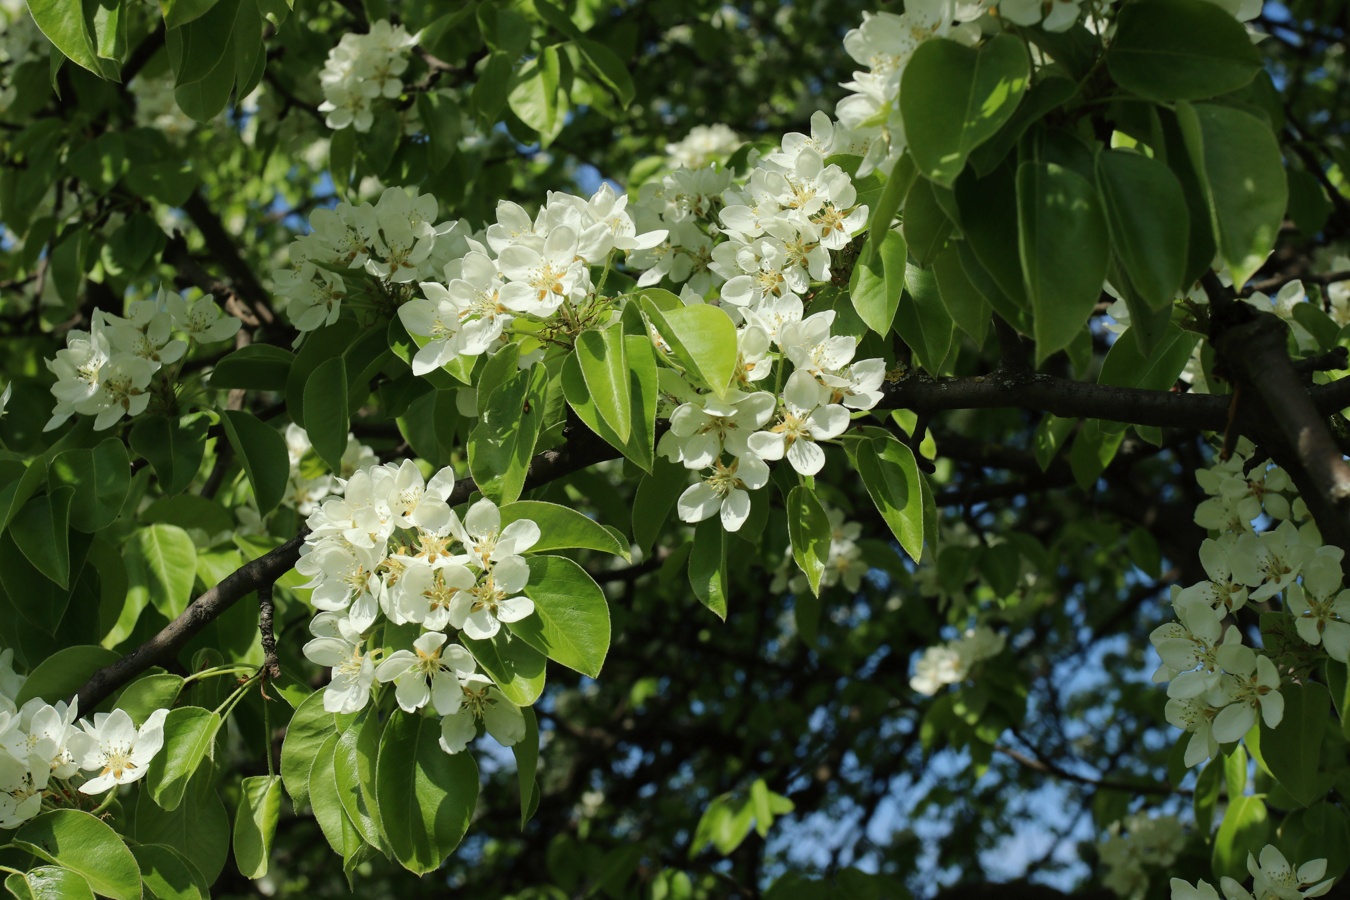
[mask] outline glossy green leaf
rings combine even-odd
[[[630,558],[628,546],[595,520],[574,509],[556,504],[539,501],[516,501],[500,508],[502,528],[521,518],[533,521],[540,527],[541,539],[531,548],[531,552],[538,553],[562,549],[590,549],[615,555],[626,559]]]
[[[376,788],[376,766],[383,723],[374,708],[367,708],[357,715],[356,720],[341,733],[334,747],[333,764],[337,795],[343,809],[366,843],[383,850],[385,843],[380,824]]]
[[[1249,854],[1257,855],[1266,844],[1270,833],[1270,823],[1263,797],[1250,795],[1231,798],[1219,828],[1213,839],[1212,864],[1215,875],[1245,880],[1248,876],[1246,863]]]
[[[177,28],[203,15],[216,4],[219,0],[158,0],[164,18],[165,24],[168,28]]]
[[[1192,165],[1200,178],[1218,247],[1236,286],[1244,284],[1262,265],[1275,244],[1287,204],[1288,189],[1279,146],[1268,124],[1244,110],[1219,105],[1178,103],[1177,116]]]
[[[222,419],[229,442],[242,463],[253,490],[259,511],[264,516],[274,510],[286,492],[290,473],[289,456],[284,438],[280,432],[245,411],[225,410],[222,414]]]
[[[115,708],[125,710],[138,727],[157,709],[167,709],[173,706],[184,686],[185,682],[181,676],[163,672],[141,676],[123,689],[115,704]]]
[[[542,694],[546,676],[546,659],[542,652],[523,640],[512,640],[510,632],[502,631],[489,640],[477,640],[461,635],[460,641],[473,655],[484,672],[489,675],[509,701],[519,707],[532,706]]]
[[[129,438],[130,446],[149,462],[154,471],[161,489],[167,495],[177,494],[190,484],[201,465],[206,443],[206,423],[200,418],[184,426],[163,416],[141,416],[132,427]]]
[[[392,853],[401,865],[420,875],[437,869],[463,838],[476,804],[479,784],[477,768],[470,753],[447,754],[439,745],[440,725],[437,719],[393,711],[381,737],[377,767],[377,791],[380,798],[379,812]]]
[[[490,402],[484,404],[480,393],[480,417],[469,436],[468,455],[470,473],[484,495],[500,505],[512,502],[520,496],[540,432],[547,400],[548,376],[543,366],[532,366],[510,374],[490,395]]]
[[[341,473],[341,459],[346,450],[349,424],[348,413],[347,374],[343,358],[335,357],[320,364],[307,379],[304,391],[305,425],[307,434],[316,453],[334,473]]]
[[[234,819],[233,846],[236,865],[243,876],[254,880],[267,874],[272,844],[280,814],[282,787],[280,776],[248,776],[241,781],[240,802]]]
[[[849,287],[853,307],[868,328],[884,336],[890,332],[904,288],[907,264],[907,250],[904,237],[896,230],[886,231],[869,263],[864,261],[865,257],[861,256],[854,268]]]
[[[275,390],[278,385],[284,385],[296,357],[293,353],[274,345],[254,343],[241,348],[222,358],[211,371],[209,385],[214,389]]]
[[[577,336],[575,348],[577,361],[589,392],[591,400],[601,417],[623,443],[628,442],[632,427],[632,402],[630,376],[622,326],[617,323],[601,331],[586,331]]]
[[[917,563],[922,555],[925,533],[921,484],[922,479],[911,448],[892,436],[870,429],[867,434],[875,436],[847,444],[864,486],[897,540],[906,553]]]
[[[792,555],[799,568],[806,574],[812,593],[818,595],[820,584],[829,555],[832,536],[832,531],[828,516],[813,490],[803,485],[798,485],[791,490],[786,501],[786,510]]]
[[[123,441],[109,437],[91,450],[72,449],[57,455],[51,462],[48,472],[52,486],[68,485],[74,489],[69,514],[70,527],[88,534],[97,531],[112,523],[120,513],[131,483],[130,463]]]
[[[160,523],[141,528],[131,534],[123,550],[129,586],[128,597],[130,602],[144,605],[147,601],[168,619],[175,619],[189,604],[195,579],[196,549],[191,538],[179,527]]]
[[[99,646],[73,646],[61,649],[38,664],[28,676],[14,699],[16,705],[20,707],[30,699],[39,698],[48,703],[67,701],[83,686],[91,675],[100,669],[117,661],[121,655]]]
[[[1037,364],[1069,345],[1086,324],[1102,294],[1109,256],[1109,237],[1095,187],[1078,173],[1054,164],[1027,162],[1019,167],[1017,175],[1017,198],[1019,218],[1019,249],[1026,291],[1033,309]]]
[[[655,360],[650,340],[644,336],[628,335],[624,338],[630,367],[630,391],[634,427],[627,441],[622,441],[600,415],[586,386],[585,379],[575,355],[564,358],[561,383],[567,403],[589,428],[645,472],[654,466],[655,420],[658,384]]]
[[[165,810],[152,801],[143,787],[139,792],[135,810],[135,838],[143,844],[160,844],[169,846],[191,864],[192,871],[202,876],[198,884],[206,897],[208,891],[202,886],[212,884],[223,869],[229,853],[230,827],[227,811],[214,786],[214,774],[209,767],[202,767],[190,781],[181,801],[174,810]]]
[[[9,533],[22,553],[37,570],[62,588],[69,587],[71,572],[71,557],[69,533],[69,514],[75,491],[72,486],[62,485],[45,494],[31,498],[19,511],[10,526]]]
[[[1030,65],[1025,43],[1010,34],[1000,34],[976,50],[944,37],[921,42],[905,67],[901,79],[900,104],[910,150],[920,173],[941,185],[952,187],[972,150],[993,137],[1014,112],[1030,81]]]
[[[107,80],[120,81],[120,66],[116,60],[101,57],[93,31],[91,18],[86,17],[86,4],[73,2],[69,0],[28,0],[28,8],[40,30],[61,52],[64,56],[82,67]]]
[[[718,307],[709,305],[682,306],[664,311],[645,294],[641,300],[642,310],[669,346],[677,361],[692,375],[698,378],[719,397],[724,397],[735,372],[738,358],[736,328],[727,313]]]
[[[1115,34],[1106,57],[1109,73],[1123,88],[1152,99],[1165,101],[1202,99],[1233,91],[1249,83],[1261,69],[1260,57],[1245,28],[1226,8],[1203,0],[1139,0],[1122,7]]]
[[[727,561],[727,534],[721,523],[720,518],[714,517],[699,523],[695,528],[695,536],[688,562],[688,573],[691,587],[699,601],[721,619],[725,621],[728,611],[729,579]]]
[[[526,62],[517,72],[507,98],[511,110],[529,127],[538,133],[541,144],[547,147],[561,130],[567,106],[567,97],[561,86],[561,65],[557,46],[545,46],[537,57]]]
[[[131,848],[137,861],[148,896],[161,900],[204,900],[209,897],[209,886],[200,871],[176,849],[166,844],[148,844],[140,843]]]
[[[326,711],[323,705],[324,690],[318,690],[309,695],[296,709],[289,722],[282,747],[280,761],[281,774],[286,788],[297,808],[304,808],[309,802],[308,785],[310,771],[317,752],[326,739],[337,732],[333,714]]]
[[[536,556],[528,559],[530,576],[524,592],[535,604],[535,613],[508,625],[511,632],[558,663],[593,678],[599,675],[610,644],[610,621],[608,605],[601,589],[584,569],[570,559],[554,556]]]
[[[619,101],[621,106],[625,108],[634,100],[635,90],[632,78],[625,64],[610,48],[599,42],[583,38],[576,38],[574,42],[588,68],[599,80]]]
[[[73,809],[60,809],[45,813],[24,824],[14,836],[14,843],[41,859],[79,874],[96,893],[114,900],[139,900],[141,893],[140,873],[134,856],[114,829],[94,815]]]
[[[941,300],[954,324],[973,339],[978,346],[983,346],[990,324],[991,307],[971,282],[962,265],[959,247],[950,246],[935,259],[932,267]]]
[[[511,748],[517,764],[521,811],[521,827],[524,828],[538,802],[539,787],[536,777],[540,744],[540,739],[536,715],[533,709],[527,706],[521,709],[526,725],[525,736]]]
[[[194,706],[186,706],[170,710],[164,722],[164,748],[151,762],[146,777],[146,786],[155,803],[168,812],[175,810],[181,803],[190,781],[204,760],[214,756],[214,743],[222,722],[220,716],[213,711]]]
[[[1181,184],[1165,164],[1138,153],[1120,150],[1106,150],[1099,154],[1096,163],[1096,177],[1112,245],[1128,273],[1134,287],[1151,307],[1159,309],[1169,306],[1181,291],[1188,254],[1189,217]]]
[[[93,900],[94,894],[87,880],[80,874],[71,870],[53,866],[38,866],[27,871],[10,874],[5,880],[5,888],[18,900]]]
[[[951,220],[943,210],[934,193],[937,189],[927,178],[918,178],[911,187],[905,201],[902,231],[909,252],[921,266],[930,266],[945,247],[954,226]]]
[[[939,374],[950,350],[956,326],[942,299],[934,270],[907,264],[904,280],[905,289],[895,316],[895,329],[915,355],[922,367],[931,374]]]
[[[1311,680],[1301,684],[1293,683],[1283,686],[1280,691],[1284,698],[1284,715],[1277,728],[1271,729],[1262,724],[1260,740],[1264,756],[1271,771],[1288,793],[1300,804],[1308,806],[1321,799],[1330,788],[1330,777],[1320,772],[1323,741],[1332,709],[1330,695],[1326,686]]]

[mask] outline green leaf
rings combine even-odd
[[[164,722],[164,748],[151,760],[146,777],[146,784],[155,802],[166,811],[173,811],[181,804],[189,783],[204,759],[213,756],[215,739],[222,723],[220,716],[213,711],[192,705],[170,710]]]
[[[345,860],[355,858],[365,844],[342,805],[335,775],[334,754],[340,735],[336,733],[324,740],[317,752],[310,773],[308,790],[314,815],[326,839],[335,852],[343,856]]]
[[[542,48],[539,56],[525,63],[516,74],[507,98],[510,108],[523,123],[538,133],[541,145],[547,147],[561,130],[568,100],[560,84],[560,61],[556,45]]]
[[[68,588],[71,571],[71,559],[68,520],[75,489],[66,484],[46,494],[31,498],[20,510],[10,525],[9,532],[22,553],[37,570],[62,588]]]
[[[201,881],[197,882],[204,896],[208,893],[202,886],[212,884],[223,869],[229,852],[230,828],[227,811],[214,786],[211,767],[203,767],[191,780],[180,804],[172,811],[163,810],[149,798],[144,790],[140,791],[135,810],[135,838],[143,844],[160,844],[169,846],[191,864],[191,872],[201,875]]]
[[[567,403],[590,429],[644,471],[650,472],[654,466],[655,422],[657,404],[658,380],[654,352],[650,339],[644,335],[625,335],[624,340],[630,371],[631,420],[634,426],[627,441],[622,441],[601,416],[586,386],[585,379],[575,355],[564,358],[561,383]]]
[[[695,538],[688,562],[688,575],[692,589],[701,603],[724,621],[728,612],[729,581],[727,563],[727,534],[719,518],[713,517],[697,524],[695,528]]]
[[[911,448],[889,434],[875,429],[867,429],[868,438],[846,443],[866,490],[904,551],[917,563],[921,559],[925,535],[921,482],[922,478]]]
[[[907,250],[904,237],[896,230],[887,230],[878,244],[870,260],[865,262],[866,254],[860,255],[851,277],[849,290],[854,309],[871,330],[884,336],[890,332],[904,289],[907,265]]]
[[[911,187],[905,201],[902,231],[910,253],[921,266],[930,266],[945,247],[954,225],[937,201],[934,184],[925,178],[918,178]]]
[[[517,520],[530,519],[540,526],[541,538],[530,550],[535,554],[560,549],[591,549],[619,556],[626,560],[630,558],[628,546],[613,533],[588,516],[568,507],[540,501],[516,501],[500,508],[502,528]]]
[[[570,559],[554,556],[536,556],[529,558],[530,579],[523,592],[535,603],[535,613],[507,626],[512,632],[556,662],[590,677],[598,677],[610,644],[610,624],[609,609],[602,590],[580,565]]]
[[[45,813],[23,825],[14,837],[13,843],[46,861],[77,873],[84,878],[96,893],[114,900],[138,900],[141,896],[141,877],[135,858],[115,830],[97,817],[80,810],[60,809]]]
[[[280,347],[272,345],[255,343],[241,348],[222,358],[211,371],[208,385],[214,389],[234,389],[275,391],[286,384],[290,369],[296,358],[294,354]]]
[[[116,60],[101,57],[92,29],[92,21],[86,17],[85,10],[86,4],[65,0],[29,0],[28,7],[38,27],[63,55],[82,67],[107,80],[120,81],[120,67]]]
[[[635,89],[632,78],[624,62],[608,47],[596,41],[578,37],[573,40],[588,68],[592,71],[602,84],[619,100],[621,107],[626,109],[632,102],[635,96]]]
[[[687,373],[698,378],[720,398],[724,398],[737,367],[738,351],[736,327],[726,312],[719,307],[708,305],[681,306],[664,311],[648,296],[656,292],[648,291],[641,297],[641,308]]]
[[[296,709],[287,727],[280,758],[281,776],[297,810],[309,804],[309,775],[317,752],[326,739],[337,733],[333,714],[326,711],[323,705],[324,690],[318,690],[309,695]]]
[[[1221,877],[1225,876],[1244,880],[1248,877],[1246,865],[1248,854],[1257,855],[1267,842],[1270,831],[1270,825],[1264,800],[1261,796],[1243,796],[1231,799],[1213,842],[1212,864],[1215,875]]]
[[[650,553],[678,498],[688,486],[688,474],[682,465],[673,464],[663,458],[657,460],[652,474],[644,474],[637,486],[632,509],[632,525],[633,541],[644,554]]]
[[[480,123],[485,126],[495,125],[507,103],[512,81],[513,57],[500,50],[494,50],[480,65],[476,73],[477,79],[473,87],[472,102]]]
[[[205,14],[216,4],[219,0],[158,0],[167,28],[177,28]]]
[[[632,426],[631,411],[632,403],[630,373],[626,355],[622,324],[617,323],[601,331],[586,331],[577,336],[575,353],[592,402],[602,418],[623,444],[628,442]]]
[[[791,490],[786,501],[786,511],[792,555],[799,568],[806,574],[812,593],[818,595],[820,584],[828,558],[832,537],[832,530],[827,514],[812,489],[799,484]]]
[[[94,894],[87,879],[72,870],[50,866],[40,866],[25,872],[17,872],[5,878],[5,888],[18,900],[82,900],[86,898],[93,900]]]
[[[478,771],[470,753],[446,754],[439,745],[440,725],[436,719],[394,710],[380,740],[376,777],[380,819],[395,858],[407,869],[419,875],[436,870],[464,837],[478,797]]]
[[[490,402],[485,404],[480,392],[480,416],[468,439],[468,459],[470,472],[482,493],[500,505],[515,501],[522,492],[535,446],[538,440],[547,403],[548,373],[541,364],[514,372],[490,393]]]
[[[511,747],[517,765],[521,810],[521,828],[524,828],[538,803],[539,788],[536,777],[540,740],[536,715],[533,709],[527,706],[521,710],[525,720],[526,730],[524,737]]]
[[[176,849],[166,844],[138,844],[131,848],[141,871],[142,879],[148,893],[159,900],[203,900],[209,896],[209,887],[200,871]]]
[[[358,714],[356,720],[341,733],[334,748],[333,765],[338,798],[349,820],[356,828],[365,842],[384,852],[385,841],[381,829],[379,818],[376,778],[376,763],[379,750],[382,722],[377,712],[371,707]]]
[[[1260,56],[1242,24],[1222,6],[1202,0],[1141,0],[1122,6],[1115,34],[1106,56],[1108,70],[1119,85],[1142,96],[1161,101],[1204,99],[1235,90],[1249,83],[1261,69]]]
[[[306,432],[317,455],[328,465],[331,472],[341,474],[341,459],[346,450],[349,424],[348,415],[347,377],[343,357],[335,357],[320,364],[307,379],[303,396]]]
[[[138,728],[157,709],[167,709],[172,707],[182,690],[185,683],[184,679],[178,675],[161,672],[143,676],[130,684],[122,690],[115,704],[115,708],[126,710]]]
[[[983,346],[990,324],[990,306],[968,277],[961,262],[960,249],[954,246],[950,246],[935,259],[932,267],[942,302],[955,325],[972,338],[978,346]]]
[[[921,174],[942,185],[951,187],[961,172],[971,151],[994,136],[1015,110],[1030,81],[1029,60],[1024,42],[1009,34],[1000,34],[978,49],[943,38],[925,41],[916,48],[901,77],[900,104],[910,151]]]
[[[111,524],[119,515],[131,484],[130,462],[124,444],[118,438],[108,438],[90,450],[73,449],[58,454],[51,462],[48,472],[53,489],[66,484],[74,489],[69,514],[70,527],[85,533],[93,533]]]
[[[134,531],[122,550],[129,583],[128,601],[143,606],[148,600],[165,617],[172,620],[182,613],[189,604],[195,579],[196,549],[191,539],[182,528],[165,524],[155,524]]]
[[[245,411],[225,410],[222,414],[222,419],[229,442],[240,459],[252,487],[260,514],[265,516],[277,507],[286,492],[290,473],[290,461],[284,437],[275,429]]]
[[[1330,787],[1330,778],[1319,772],[1322,745],[1331,712],[1330,694],[1326,686],[1311,680],[1302,684],[1292,683],[1279,688],[1285,702],[1284,716],[1276,728],[1270,729],[1262,723],[1260,740],[1267,765],[1282,787],[1300,804],[1306,807],[1323,798]]]
[[[1020,165],[1017,175],[1017,201],[1019,217],[1019,249],[1026,291],[1033,308],[1037,366],[1056,351],[1066,348],[1086,324],[1101,295],[1109,256],[1109,237],[1094,186],[1077,173],[1054,164],[1029,162]]]
[[[476,640],[461,634],[460,641],[473,655],[484,672],[490,676],[510,702],[519,707],[531,707],[542,694],[545,683],[546,661],[542,652],[523,640],[512,640],[509,632],[500,632],[490,640]]]
[[[1177,116],[1192,165],[1200,178],[1220,254],[1228,266],[1235,286],[1242,286],[1259,269],[1274,246],[1287,204],[1288,190],[1279,146],[1268,124],[1256,116],[1235,108],[1211,104],[1191,105],[1183,102],[1177,104]]]
[[[69,700],[86,682],[94,672],[117,661],[121,655],[99,646],[74,646],[61,649],[38,664],[27,677],[14,700],[16,706],[21,706],[31,699],[38,698],[48,703],[54,703],[60,700]]]
[[[934,270],[907,265],[905,275],[905,290],[896,313],[895,326],[897,332],[914,353],[922,367],[931,374],[939,374],[951,348],[955,324],[942,299]]]
[[[246,878],[257,879],[267,874],[272,843],[279,818],[283,785],[278,775],[245,777],[241,782],[240,801],[235,817],[233,831],[233,845],[236,864],[241,874]]]
[[[1181,291],[1188,255],[1189,216],[1181,183],[1165,164],[1138,153],[1120,150],[1106,150],[1097,155],[1096,176],[1113,248],[1128,272],[1133,286],[1153,309],[1168,307]]]
[[[200,417],[189,424],[183,425],[161,416],[140,417],[132,427],[129,437],[130,446],[149,462],[165,495],[177,494],[190,484],[201,464],[205,449],[207,425]]]

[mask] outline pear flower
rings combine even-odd
[[[723,452],[739,458],[747,452],[749,436],[764,425],[772,415],[776,404],[772,394],[763,390],[746,394],[734,390],[724,401],[709,395],[679,406],[670,417],[670,429],[662,439],[662,444],[673,445],[667,455],[691,469],[705,468],[713,464]]]
[[[325,710],[332,713],[354,713],[364,708],[368,700],[375,671],[373,662],[368,655],[362,652],[363,638],[347,619],[332,612],[324,612],[315,617],[310,627],[315,637],[303,646],[303,653],[312,663],[332,669],[332,679],[325,689],[323,702]]]
[[[167,294],[167,307],[175,325],[200,343],[214,343],[234,336],[243,324],[239,319],[225,315],[212,297],[205,295],[190,304],[178,293]]]
[[[1184,753],[1184,764],[1189,768],[1219,754],[1219,745],[1213,734],[1213,720],[1220,710],[1198,697],[1168,699],[1165,710],[1165,718],[1170,724],[1191,734]]]
[[[844,407],[833,404],[825,405],[825,390],[806,371],[797,370],[789,377],[784,393],[785,408],[782,421],[769,430],[757,432],[748,438],[749,451],[766,462],[786,458],[801,475],[814,476],[824,467],[825,454],[816,442],[836,438],[848,428],[849,414]]]
[[[440,745],[446,753],[454,754],[462,751],[477,733],[477,723],[481,721],[490,735],[504,746],[513,746],[525,736],[526,729],[523,714],[520,709],[509,702],[502,693],[486,676],[475,673],[462,679],[462,704],[456,712],[442,718]]]
[[[1248,869],[1253,878],[1253,893],[1262,900],[1302,900],[1327,894],[1335,879],[1320,880],[1326,874],[1327,859],[1318,859],[1305,863],[1295,870],[1276,847],[1268,844],[1261,851],[1259,861],[1249,852],[1247,863]]]
[[[502,528],[500,512],[496,504],[484,497],[471,506],[462,523],[453,520],[450,525],[450,531],[463,545],[475,562],[485,568],[506,558],[526,552],[539,541],[541,534],[538,524],[528,519],[520,519]]]
[[[1218,661],[1228,674],[1224,677],[1224,686],[1215,690],[1222,691],[1229,702],[1214,719],[1213,730],[1215,739],[1221,743],[1228,743],[1240,739],[1255,725],[1258,710],[1267,727],[1275,728],[1283,718],[1284,700],[1278,689],[1282,681],[1274,663],[1267,657],[1239,644],[1220,647],[1216,654]],[[1217,706],[1216,698],[1213,694],[1206,698]]]
[[[507,556],[492,565],[475,585],[459,592],[451,599],[448,614],[449,623],[474,640],[488,640],[498,633],[502,623],[518,622],[534,612],[534,602],[527,597],[519,596],[529,579],[528,565],[522,556]]]
[[[1311,560],[1318,542],[1307,541],[1292,521],[1285,520],[1274,530],[1259,535],[1246,533],[1239,536],[1236,551],[1231,558],[1234,578],[1253,588],[1249,596],[1250,601],[1263,600],[1283,591],[1295,581],[1305,563]]]
[[[729,532],[738,531],[747,519],[751,509],[751,501],[747,490],[758,490],[767,483],[769,476],[768,466],[756,456],[748,454],[725,465],[720,459],[713,461],[712,470],[703,480],[687,488],[677,500],[677,510],[681,520],[688,523],[697,523],[720,513],[723,528]]]
[[[0,828],[13,829],[41,813],[42,793],[47,784],[45,770],[35,774],[25,763],[7,752],[0,750]]]
[[[1350,661],[1350,590],[1342,590],[1341,551],[1337,548],[1322,547],[1303,571],[1302,583],[1290,585],[1286,591],[1287,608],[1295,617],[1296,628],[1300,636],[1311,645],[1323,645],[1331,657],[1341,662]]]
[[[1206,539],[1201,545],[1198,556],[1210,580],[1192,585],[1182,590],[1180,596],[1184,601],[1196,596],[1213,607],[1229,612],[1234,612],[1245,606],[1248,596],[1248,587],[1234,578],[1232,557],[1238,552],[1236,535],[1225,533],[1218,540]]]
[[[149,761],[163,748],[163,724],[169,710],[156,709],[138,729],[126,711],[118,709],[110,713],[96,713],[92,725],[86,719],[79,722],[85,732],[71,738],[72,752],[80,758],[80,769],[96,770],[99,774],[82,784],[78,790],[86,794],[100,793],[118,785],[135,781],[147,774]]]
[[[396,701],[405,712],[412,713],[431,702],[437,713],[444,716],[457,712],[462,704],[464,693],[461,682],[475,672],[476,664],[468,650],[458,645],[444,646],[447,640],[444,634],[432,631],[425,633],[414,641],[412,650],[396,650],[375,669],[376,678],[383,683],[394,681]]]
[[[477,585],[477,576],[463,564],[446,558],[434,564],[425,563],[408,565],[389,592],[390,602],[386,607],[386,612],[395,624],[415,622],[432,631],[440,631],[450,625],[452,604],[460,593],[470,591]]]

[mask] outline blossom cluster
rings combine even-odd
[[[12,829],[39,814],[46,795],[65,796],[64,783],[80,776],[78,792],[89,795],[102,793],[118,785],[136,781],[145,775],[150,761],[163,745],[163,726],[168,710],[156,709],[138,729],[125,710],[94,714],[93,721],[77,718],[77,703],[47,703],[39,698],[28,699],[20,708],[15,702],[26,679],[12,669],[13,650],[0,651],[0,828]]]
[[[1174,815],[1150,816],[1144,813],[1136,813],[1112,824],[1105,839],[1097,844],[1099,857],[1108,870],[1102,884],[1126,900],[1144,900],[1150,881],[1150,871],[1164,870],[1175,862],[1185,844],[1185,834],[1181,821]]]
[[[960,637],[937,646],[927,648],[916,664],[915,674],[910,679],[910,687],[917,692],[929,696],[935,695],[942,687],[964,681],[977,663],[994,657],[1003,651],[1007,637],[981,625],[968,630]]]
[[[732,129],[721,122],[710,125],[696,125],[681,141],[666,144],[667,161],[674,167],[692,170],[706,167],[715,162],[722,162],[739,147],[742,138]]]
[[[439,275],[450,260],[464,253],[465,222],[436,223],[438,207],[433,194],[417,195],[393,186],[383,191],[375,204],[341,202],[333,209],[317,209],[310,215],[311,230],[289,246],[290,268],[272,272],[275,291],[287,300],[286,312],[301,335],[337,321],[345,301],[357,302],[359,283],[374,280],[378,287],[375,293],[359,298],[376,305],[388,301],[388,289]]]
[[[1168,681],[1167,721],[1191,733],[1184,760],[1192,766],[1217,753],[1219,744],[1240,740],[1260,716],[1272,729],[1282,720],[1284,704],[1278,667],[1265,652],[1244,646],[1238,627],[1224,622],[1247,604],[1280,598],[1294,619],[1296,633],[1310,646],[1322,646],[1334,660],[1350,660],[1350,591],[1343,590],[1340,548],[1325,546],[1301,499],[1289,496],[1293,486],[1284,471],[1255,457],[1251,443],[1243,441],[1231,457],[1197,473],[1197,481],[1208,496],[1196,509],[1196,522],[1218,534],[1203,542],[1199,555],[1208,580],[1172,590],[1172,605],[1178,619],[1155,628],[1150,638],[1162,661],[1153,681]],[[1254,523],[1278,522],[1274,527],[1257,533]]]
[[[150,380],[165,366],[180,362],[189,348],[189,342],[212,343],[230,338],[240,329],[241,321],[225,315],[209,295],[190,302],[178,294],[161,291],[157,298],[131,302],[125,318],[99,309],[93,313],[90,332],[74,329],[67,333],[67,346],[45,363],[58,379],[51,389],[57,401],[53,414],[43,430],[55,429],[75,414],[95,416],[94,429],[104,430],[125,417],[134,417],[145,411],[151,399]]]
[[[1312,860],[1295,868],[1274,845],[1266,845],[1261,851],[1259,859],[1248,853],[1247,865],[1254,882],[1250,892],[1233,878],[1225,876],[1219,881],[1225,900],[1302,900],[1325,895],[1333,885],[1334,879],[1322,880],[1327,871],[1327,859]],[[1193,885],[1174,877],[1170,883],[1172,900],[1219,900],[1219,895],[1213,886],[1202,880]]]
[[[441,745],[449,754],[461,751],[474,736],[479,720],[500,743],[510,746],[524,736],[524,716],[477,667],[469,648],[449,641],[451,631],[471,640],[490,640],[503,626],[534,614],[534,602],[522,594],[531,574],[523,555],[541,538],[537,524],[523,518],[502,526],[500,509],[487,498],[473,504],[462,521],[447,503],[456,479],[448,467],[427,480],[411,460],[357,470],[308,517],[309,534],[295,569],[310,579],[311,603],[320,611],[311,624],[312,639],[303,648],[308,659],[333,671],[324,695],[325,710],[350,714],[365,707],[375,683],[394,683],[397,702],[409,714],[425,708],[441,716]],[[421,634],[407,647],[398,647],[381,659],[384,648],[366,646],[373,627],[382,616],[394,625],[416,624]]]
[[[400,25],[392,25],[387,19],[373,22],[367,34],[347,33],[330,52],[320,77],[325,98],[318,111],[325,113],[327,127],[336,130],[352,127],[359,132],[367,132],[372,128],[377,101],[397,99],[404,91],[401,77],[408,67],[410,50],[417,43],[417,35],[411,35]]]
[[[616,251],[628,252],[652,247],[666,238],[665,232],[639,233],[627,209],[628,197],[619,195],[606,183],[587,199],[559,192],[550,193],[547,203],[532,217],[518,204],[503,200],[497,205],[496,220],[482,235],[464,240],[464,252],[435,272],[445,280],[421,282],[422,296],[399,307],[398,314],[406,329],[423,344],[413,361],[414,374],[425,374],[461,356],[479,356],[498,346],[516,318],[525,317],[548,324],[565,305],[571,325],[579,326],[580,308],[597,301],[590,266],[609,266]]]

